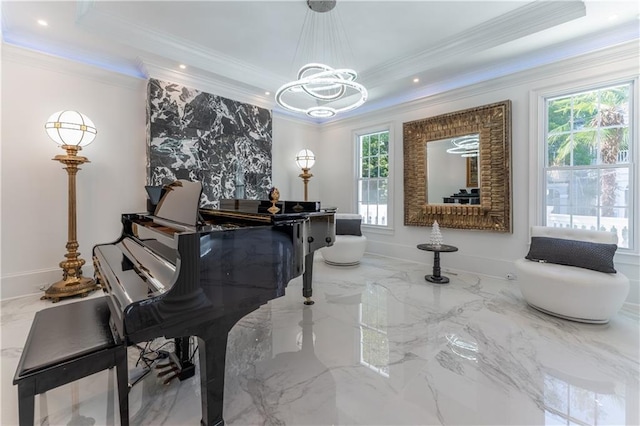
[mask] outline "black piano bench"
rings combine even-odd
[[[128,374],[126,345],[114,336],[109,325],[110,311],[105,297],[99,297],[45,309],[36,313],[12,384],[18,385],[19,408],[19,426],[33,426],[34,422],[35,396],[57,387],[110,368],[117,367],[117,380],[121,425],[125,426],[129,425],[128,404]]]

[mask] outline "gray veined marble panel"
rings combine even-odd
[[[515,282],[448,272],[452,283],[442,286],[426,282],[423,278],[430,266],[367,255],[359,267],[332,267],[323,263],[318,255],[314,267],[314,306],[302,305],[300,277],[290,282],[285,296],[274,300],[242,319],[230,333],[227,353],[224,416],[228,425],[329,425],[333,424],[380,425],[639,425],[639,317],[621,311],[606,325],[579,324],[549,316],[527,307]],[[52,391],[37,400],[35,416],[53,424],[118,424],[117,411],[113,405],[113,374],[106,371]],[[150,375],[134,386],[130,395],[132,424],[196,425],[200,418],[199,377],[165,386],[155,375]],[[1,322],[2,342],[2,410],[0,424],[17,424],[17,391],[10,383],[34,313],[51,305],[33,296],[2,302]],[[137,350],[129,348],[131,367],[137,359]]]
[[[148,144],[149,184],[154,185],[166,184],[178,179],[199,180],[203,182],[203,206],[216,208],[220,198],[266,198],[271,185],[272,167],[272,115],[268,110],[186,87],[173,83],[150,79],[148,85]]]

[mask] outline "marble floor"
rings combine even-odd
[[[302,305],[300,277],[289,284],[286,296],[272,301],[242,319],[229,334],[224,416],[227,425],[597,425],[639,425],[639,321],[637,315],[623,310],[606,325],[586,325],[555,318],[526,307],[515,282],[447,272],[452,282],[442,286],[424,281],[427,265],[367,255],[359,267],[331,267],[316,259],[314,278],[314,306]],[[105,371],[36,397],[36,421],[43,425],[103,425],[120,424],[114,401],[115,374]],[[135,425],[195,425],[200,423],[199,378],[164,385],[154,372],[137,383],[130,392],[131,423]],[[32,296],[1,302],[1,425],[17,425],[17,391],[11,382],[35,311],[52,305]],[[139,351],[129,347],[130,364],[133,368]]]

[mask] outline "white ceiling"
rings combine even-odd
[[[306,14],[320,15],[309,11],[305,0],[269,1],[237,1],[76,1],[60,2],[2,1],[2,33],[4,42],[92,64],[131,75],[200,82],[219,89],[213,93],[277,110],[272,96],[279,86],[295,78],[300,63],[293,62],[304,54],[296,51]],[[350,49],[347,65],[359,71],[358,81],[368,87],[369,99],[365,105],[345,116],[351,116],[533,67],[639,38],[640,2],[616,0],[602,1],[376,1],[338,0],[335,11],[320,16],[342,21]],[[38,26],[37,19],[47,20],[48,26]],[[183,71],[177,67],[180,63],[188,66]],[[345,64],[328,64],[337,67]]]

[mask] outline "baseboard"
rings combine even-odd
[[[513,261],[507,260],[481,257],[468,255],[458,252],[451,253],[441,253],[440,258],[441,267],[443,272],[449,271],[458,272],[468,272],[495,278],[507,279],[507,274],[515,274],[515,266]],[[423,263],[427,269],[432,267],[434,256],[432,252],[423,251],[416,248],[416,246],[408,246],[391,243],[385,243],[369,239],[367,245],[367,253],[375,254],[401,260],[407,260],[419,263]]]
[[[517,277],[514,260],[498,259],[464,254],[459,252],[441,254],[441,266],[443,273],[448,271],[457,272],[467,272],[490,277],[512,280],[517,283]],[[368,239],[366,253],[379,255],[401,260],[407,260],[425,264],[426,269],[433,266],[433,253],[420,250],[413,245],[409,246],[399,244],[376,241]],[[622,264],[616,264],[616,268],[627,276],[630,282],[630,289],[625,304],[632,308],[640,306],[640,281],[636,279],[630,270],[633,266]]]
[[[62,279],[62,270],[58,268],[33,271],[17,274],[11,274],[0,277],[0,300],[5,300],[40,293],[50,285]]]

